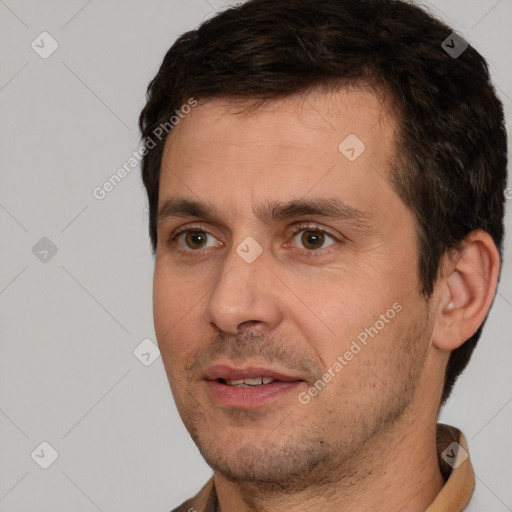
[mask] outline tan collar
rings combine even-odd
[[[465,437],[458,429],[442,424],[438,424],[437,433],[437,450],[440,467],[446,482],[444,486],[434,501],[425,512],[460,512],[466,507],[470,500],[475,484],[475,480],[474,471],[469,456],[467,443]]]
[[[475,485],[475,478],[473,468],[468,455],[468,449],[465,437],[457,428],[438,423],[436,441],[439,464],[446,483],[434,501],[425,512],[462,512],[469,502]],[[213,476],[196,496],[186,501],[171,512],[216,512],[217,506],[217,499]]]

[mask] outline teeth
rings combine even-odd
[[[226,379],[225,382],[227,385],[239,387],[244,388],[269,384],[275,380],[271,378],[263,378],[259,377],[259,378],[232,379]]]
[[[263,383],[262,378],[246,378],[248,379],[243,379],[243,382],[246,384],[254,386],[260,385]]]
[[[235,385],[235,386],[239,385],[244,384],[244,379],[234,379],[232,380],[228,380],[226,381],[228,385]]]

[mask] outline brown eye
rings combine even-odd
[[[301,229],[294,238],[294,242],[297,243],[297,239],[302,246],[306,249],[310,250],[314,250],[324,248],[329,246],[336,242],[334,238],[323,230],[315,229]],[[325,246],[324,245],[329,238],[333,242]]]
[[[178,244],[182,247],[186,249],[196,250],[214,246],[216,244],[211,242],[208,246],[208,241],[209,233],[202,231],[186,231],[177,237]],[[213,242],[216,240],[211,237]]]

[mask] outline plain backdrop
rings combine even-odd
[[[151,303],[153,262],[147,232],[146,198],[137,166],[100,201],[92,193],[129,159],[139,142],[136,120],[143,105],[146,86],[158,69],[165,53],[178,36],[230,4],[219,0],[0,0],[0,222],[2,237],[0,275],[1,354],[0,363],[0,512],[95,512],[167,511],[195,493],[212,474],[187,434],[174,407],[161,359],[156,352]],[[507,238],[500,285],[484,334],[470,364],[442,412],[441,420],[461,428],[468,440],[484,511],[512,510],[512,436],[512,344],[512,304],[511,239]],[[452,25],[488,59],[497,90],[505,105],[509,129],[512,123],[511,0],[439,0],[424,4]],[[507,229],[511,227],[512,198],[507,205]]]

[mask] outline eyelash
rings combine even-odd
[[[179,252],[184,255],[194,257],[196,253],[201,252],[201,250],[184,249],[179,246],[177,240],[180,235],[190,232],[198,232],[205,233],[215,238],[207,229],[200,225],[189,225],[172,234],[169,240],[169,245],[176,245]],[[299,224],[292,229],[291,235],[292,241],[300,232],[309,230],[329,236],[335,241],[339,243],[343,241],[329,231],[314,224]],[[309,257],[316,257],[324,255],[331,252],[335,244],[333,244],[321,249],[312,250],[304,249],[298,249],[304,254]]]

